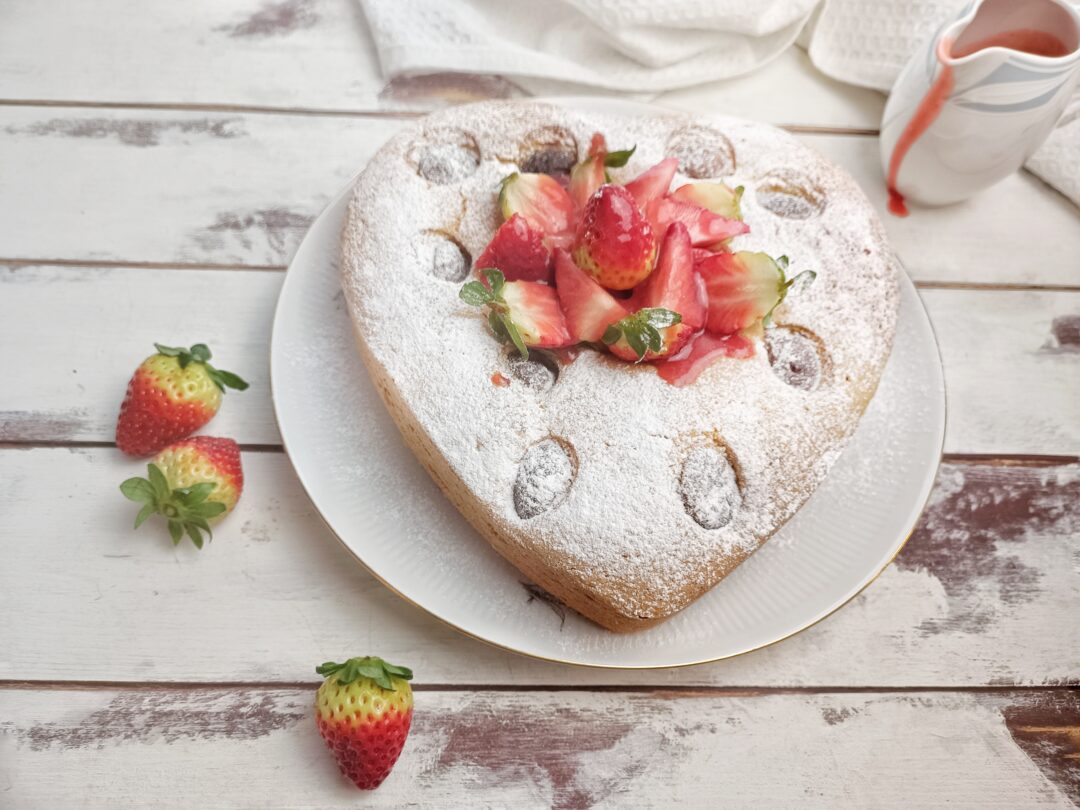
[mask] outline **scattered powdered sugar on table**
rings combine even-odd
[[[359,181],[343,237],[343,284],[357,330],[378,372],[391,380],[430,440],[504,533],[523,548],[560,557],[566,576],[633,616],[671,614],[707,589],[787,520],[823,478],[874,390],[888,354],[896,316],[896,285],[880,223],[852,179],[779,129],[734,119],[586,117],[549,105],[493,102],[441,112],[393,138],[372,160]],[[604,131],[611,149],[638,146],[628,166],[611,173],[623,182],[663,158],[675,134],[681,155],[700,174],[713,165],[734,166],[725,181],[746,186],[742,211],[753,232],[736,240],[735,248],[790,256],[792,273],[814,268],[819,278],[779,306],[774,318],[823,351],[819,384],[807,387],[801,376],[771,368],[769,353],[760,349],[751,360],[720,360],[688,388],[672,388],[647,367],[633,367],[591,351],[557,370],[523,370],[489,332],[484,314],[458,300],[459,282],[435,249],[423,247],[424,234],[435,234],[464,255],[479,256],[500,222],[496,199],[500,180],[530,158],[525,152],[526,134],[548,124],[561,127],[585,145],[594,131]],[[756,188],[775,196],[775,177],[786,177],[791,194],[820,203],[788,217],[762,206]],[[692,132],[709,147],[694,155]],[[511,381],[507,386],[492,384],[495,372]],[[718,453],[731,464],[708,466]],[[803,368],[806,359],[787,357],[787,362]],[[453,149],[435,149],[442,137]],[[450,166],[434,165],[448,153]]]

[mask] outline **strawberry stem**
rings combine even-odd
[[[459,292],[459,298],[470,306],[487,307],[489,325],[495,335],[504,342],[510,341],[519,352],[523,359],[528,359],[529,351],[517,326],[510,317],[510,307],[502,296],[502,291],[506,284],[504,274],[496,268],[486,268],[478,270],[484,282],[473,281],[466,283]]]
[[[316,673],[326,678],[335,676],[339,684],[346,685],[360,678],[368,678],[385,690],[394,690],[392,678],[399,678],[407,681],[413,678],[412,669],[391,664],[376,656],[352,657],[343,663],[326,662],[316,667]]]
[[[153,514],[160,514],[165,518],[174,545],[178,544],[184,533],[188,535],[197,548],[201,549],[204,543],[203,532],[208,540],[213,540],[208,520],[222,514],[227,508],[224,503],[206,500],[217,486],[216,482],[203,482],[189,487],[172,489],[160,468],[151,462],[148,466],[148,478],[133,477],[120,484],[121,493],[130,500],[144,504],[136,516],[135,525],[136,529]]]
[[[218,369],[209,364],[212,354],[208,346],[202,343],[195,344],[188,349],[180,347],[172,347],[154,343],[155,349],[162,355],[176,358],[182,370],[193,362],[202,364],[213,382],[224,394],[229,387],[238,390],[246,390],[250,385],[237,375],[231,372]]]

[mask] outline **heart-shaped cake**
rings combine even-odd
[[[874,393],[891,347],[898,302],[895,273],[881,223],[850,176],[790,135],[773,127],[726,117],[631,117],[579,113],[542,103],[492,102],[459,107],[427,117],[387,142],[359,178],[343,235],[342,280],[364,362],[404,439],[451,501],[496,550],[556,598],[612,631],[638,630],[668,618],[714,586],[783,525],[821,483]]]

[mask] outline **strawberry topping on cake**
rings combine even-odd
[[[635,149],[610,152],[603,134],[594,134],[586,157],[572,168],[567,189],[551,175],[514,172],[504,179],[499,190],[499,208],[504,220],[475,264],[479,280],[467,283],[459,296],[468,304],[486,308],[492,333],[527,358],[530,348],[553,349],[581,346],[607,352],[626,363],[655,363],[662,378],[676,386],[689,385],[717,359],[753,357],[755,340],[796,280],[786,278],[787,256],[776,259],[762,252],[733,251],[732,241],[751,231],[742,218],[740,200],[744,189],[713,181],[680,184],[672,191],[679,169],[679,160],[669,156],[623,185],[612,181],[608,169],[624,167]],[[812,270],[801,275],[812,281]]]

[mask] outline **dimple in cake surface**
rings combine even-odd
[[[490,102],[440,112],[392,138],[376,155],[358,181],[342,240],[342,280],[364,361],[405,440],[451,500],[500,553],[548,591],[607,628],[633,630],[670,617],[721,580],[786,521],[822,481],[875,390],[891,346],[897,310],[897,286],[880,223],[852,178],[789,135],[772,127],[731,118],[633,117],[580,113],[538,103]],[[572,156],[579,160],[597,130],[616,148],[638,147],[627,166],[610,171],[615,182],[625,182],[668,155],[681,161],[674,185],[711,178],[746,187],[741,206],[751,233],[736,238],[733,249],[788,255],[794,271],[814,269],[817,281],[785,299],[752,357],[719,359],[688,387],[672,387],[649,366],[632,366],[588,350],[566,364],[535,356],[524,362],[493,338],[483,314],[461,302],[457,291],[500,224],[497,196],[502,179],[516,170],[564,171]]]

